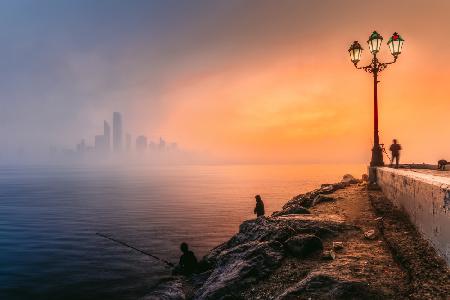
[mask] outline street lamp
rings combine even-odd
[[[377,95],[378,73],[384,70],[388,65],[396,62],[398,57],[401,53],[404,41],[402,37],[398,33],[394,33],[387,43],[389,47],[390,51],[394,58],[394,60],[387,63],[383,63],[378,60],[377,55],[381,47],[383,37],[378,32],[374,31],[370,36],[367,42],[371,53],[373,56],[371,63],[369,65],[362,67],[358,67],[358,63],[360,60],[363,49],[357,41],[353,42],[348,51],[350,55],[351,60],[357,69],[362,69],[367,72],[373,74],[374,82],[374,144],[372,150],[372,156],[370,164],[371,167],[383,166],[384,165],[382,153],[382,149],[379,142],[378,125],[378,102]]]

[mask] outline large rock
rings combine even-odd
[[[377,237],[376,231],[373,229],[369,230],[364,232],[364,237],[367,239],[371,240],[375,240]]]
[[[264,242],[252,241],[245,244],[239,245],[221,252],[216,258],[216,267],[203,285],[195,294],[194,299],[234,299],[242,289],[255,282],[265,277],[278,267],[284,255],[284,251],[282,245],[278,242]]]
[[[296,196],[287,202],[283,207],[283,211],[287,211],[295,207],[301,206],[307,208],[309,208],[315,205],[314,201],[318,195],[323,195],[330,194],[340,189],[343,189],[351,184],[348,182],[338,182],[340,183],[328,184],[322,184],[320,188],[304,194],[300,194]]]
[[[227,247],[231,247],[252,241],[276,241],[283,242],[291,236],[295,235],[296,231],[292,228],[288,222],[279,221],[273,218],[258,218],[251,220],[245,221],[241,224],[239,228],[239,232],[228,241],[226,245]]]
[[[335,197],[334,199],[333,197],[321,194],[319,194],[314,198],[313,203],[312,205],[314,206],[320,203],[325,202],[330,202],[335,201]]]
[[[342,182],[345,182],[351,184],[356,184],[361,182],[362,181],[355,178],[355,177],[350,174],[345,174],[342,179]]]
[[[288,201],[287,203],[282,206],[283,210],[287,210],[291,208],[292,207],[298,206],[307,207],[305,208],[311,207],[314,197],[318,194],[316,193],[309,193],[305,194],[301,194]]]
[[[368,283],[361,281],[342,280],[326,274],[318,273],[312,273],[301,281],[289,288],[276,298],[278,300],[301,299],[343,299],[347,300],[356,299],[384,299],[383,295],[379,294],[375,291],[371,289]]]
[[[217,258],[220,253],[236,246],[248,243],[252,241],[257,241],[261,242],[268,241],[277,241],[283,243],[288,239],[300,233],[309,234],[313,234],[319,237],[326,237],[333,236],[342,231],[355,229],[354,226],[348,225],[342,217],[335,215],[292,214],[274,217],[260,218],[246,221],[242,223],[237,234],[232,237],[229,241],[211,250],[209,254],[204,259],[207,265],[214,267]]]
[[[293,256],[302,258],[307,256],[315,252],[323,250],[323,245],[321,239],[314,235],[310,234],[300,234],[288,239],[285,243],[287,249]]]

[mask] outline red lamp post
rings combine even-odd
[[[382,152],[382,148],[379,142],[378,117],[378,100],[377,93],[378,73],[384,70],[388,65],[396,62],[398,57],[401,53],[404,41],[402,37],[398,33],[394,33],[387,43],[389,47],[390,51],[394,58],[394,60],[387,63],[383,63],[378,60],[377,55],[381,47],[383,37],[378,33],[375,30],[370,36],[367,42],[371,53],[373,55],[371,63],[369,65],[362,67],[357,67],[360,60],[363,49],[360,44],[355,40],[348,50],[352,61],[354,65],[357,69],[362,69],[368,73],[372,73],[374,81],[374,99],[373,103],[374,107],[374,142],[372,150],[372,156],[370,164],[371,167],[376,167],[384,165]]]

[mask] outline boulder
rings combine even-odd
[[[277,242],[264,242],[252,241],[223,251],[217,256],[215,268],[201,287],[195,292],[194,299],[234,299],[242,289],[268,275],[279,266],[284,255],[284,251],[282,245]]]
[[[329,194],[334,192],[335,191],[335,187],[332,185],[326,185],[328,186],[324,186],[319,189],[319,192],[323,194]]]
[[[323,250],[322,240],[316,236],[311,234],[299,234],[289,239],[284,243],[289,253],[296,257],[302,258],[307,256],[315,252]]]
[[[356,184],[361,182],[361,181],[357,179],[353,176],[350,174],[345,174],[342,179],[342,182],[345,182],[351,184]]]
[[[279,222],[273,219],[269,218],[257,218],[257,219],[245,221],[240,225],[238,234],[232,237],[227,243],[227,247],[232,247],[251,241],[270,241],[275,240],[280,242],[284,242],[287,239],[292,236],[296,233],[294,229],[290,227],[288,223],[284,222]]]
[[[364,237],[367,239],[371,240],[375,240],[377,237],[376,231],[374,229],[370,229],[372,230],[369,230],[365,232],[364,233]]]
[[[305,208],[311,207],[313,200],[316,195],[317,194],[311,195],[313,194],[302,194],[295,197],[282,206],[283,210],[286,210],[294,206],[298,206],[307,207]]]
[[[333,197],[321,194],[320,194],[316,196],[313,201],[312,206],[314,206],[320,203],[325,202],[330,202],[335,201],[335,197],[334,199]]]
[[[335,241],[334,243],[333,241],[332,247],[333,245],[333,250],[338,251],[343,249],[344,247],[343,242]]]
[[[327,250],[322,253],[322,259],[327,260],[334,260],[336,257],[336,255],[334,251],[332,250]]]
[[[312,273],[306,277],[306,278],[284,291],[281,295],[276,298],[277,300],[298,299],[384,299],[384,295],[380,294],[376,291],[370,288],[368,282],[339,279],[327,274],[317,273]]]

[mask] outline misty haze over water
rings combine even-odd
[[[239,224],[246,219],[253,218],[254,194],[260,194],[265,202],[267,215],[279,209],[287,200],[300,193],[316,188],[322,183],[339,181],[344,173],[352,173],[358,177],[366,170],[364,165],[209,165],[106,167],[70,166],[36,167],[29,166],[1,167],[0,172],[0,283],[0,299],[134,299],[145,294],[158,279],[170,273],[161,263],[95,235],[96,231],[108,234],[175,263],[179,256],[179,244],[183,241],[188,242],[199,258],[205,255],[207,251],[230,238],[238,229]]]

